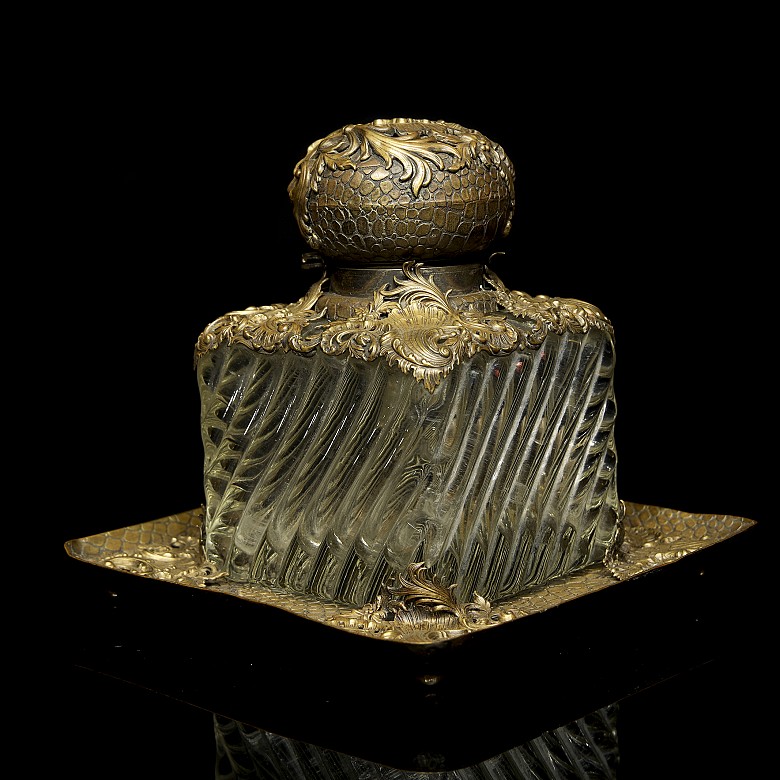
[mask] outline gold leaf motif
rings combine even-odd
[[[454,615],[458,615],[458,606],[452,594],[455,585],[445,587],[436,580],[425,577],[426,569],[424,563],[418,562],[410,564],[405,575],[398,575],[398,584],[391,584],[387,589],[391,602],[395,608],[407,611],[414,608],[426,610],[432,612],[448,612]]]
[[[403,267],[404,278],[395,278],[396,287],[382,289],[375,294],[373,304],[357,316],[331,324],[322,335],[322,350],[328,354],[340,354],[347,350],[352,356],[369,360],[380,353],[389,363],[412,375],[430,391],[463,359],[483,350],[496,354],[512,350],[519,342],[519,333],[504,317],[457,309],[450,305],[447,293],[443,293],[430,278],[422,274],[422,264],[406,263]]]
[[[398,118],[387,120],[376,120],[369,124],[349,124],[309,145],[306,156],[295,165],[292,180],[288,186],[288,194],[293,204],[293,213],[302,233],[311,247],[320,252],[327,243],[321,225],[315,226],[309,203],[310,195],[321,193],[323,180],[337,178],[341,171],[366,169],[372,179],[377,178],[377,170],[383,170],[398,182],[409,183],[410,196],[417,199],[423,189],[431,185],[434,170],[454,174],[464,169],[474,172],[494,170],[504,185],[507,195],[502,233],[506,236],[510,230],[514,208],[514,169],[502,148],[478,132],[455,123],[417,119]],[[341,205],[354,214],[355,203],[349,198]]]
[[[319,342],[318,331],[303,333],[306,326],[324,317],[324,311],[318,311],[314,309],[325,281],[324,277],[295,303],[288,305],[277,304],[255,307],[227,313],[210,324],[199,337],[195,352],[196,359],[225,341],[230,344],[242,344],[253,349],[271,352],[281,349],[286,352],[292,350],[301,353],[306,353],[316,348]]]
[[[131,574],[198,587],[205,587],[226,576],[226,572],[218,572],[213,564],[205,560],[200,545],[200,541],[195,537],[188,536],[181,538],[173,537],[168,544],[140,546],[130,554],[122,553],[109,556],[104,562],[105,567]]]
[[[298,163],[294,170],[294,179],[289,188],[291,197],[297,203],[302,193],[310,189],[317,190],[317,179],[326,167],[332,170],[342,170],[353,168],[375,155],[383,161],[386,169],[390,168],[395,159],[402,167],[401,181],[412,180],[411,190],[415,196],[431,182],[432,166],[440,170],[457,171],[478,159],[485,164],[498,164],[499,157],[488,140],[476,131],[470,131],[458,125],[441,121],[433,122],[426,120],[394,119],[386,122],[379,120],[370,125],[348,125],[309,146],[306,158]],[[449,165],[441,155],[451,158]]]
[[[506,314],[485,314],[473,309],[459,309],[450,302],[450,291],[443,292],[423,270],[423,264],[408,262],[402,266],[403,277],[394,277],[395,285],[376,290],[364,306],[347,318],[326,320],[325,309],[316,308],[326,280],[325,276],[294,304],[257,307],[231,312],[211,323],[198,338],[195,359],[225,342],[267,352],[282,350],[305,354],[318,347],[327,355],[344,355],[367,361],[382,358],[405,373],[409,373],[430,392],[462,361],[481,351],[494,355],[509,354],[512,350],[538,347],[550,332],[585,332],[594,327],[612,332],[612,325],[596,307],[581,301],[529,295],[507,289],[498,277],[486,269],[486,277],[500,306],[517,317],[532,320],[531,330],[521,330],[508,320]]]
[[[613,330],[612,324],[596,306],[577,299],[557,298],[541,295],[533,297],[523,292],[509,291],[498,277],[488,269],[485,277],[496,290],[499,304],[516,316],[528,318],[535,321],[531,342],[539,344],[550,331],[561,334],[565,331],[584,333],[593,328],[605,330],[611,334]]]

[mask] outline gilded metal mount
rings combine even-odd
[[[343,630],[377,638],[420,644],[438,642],[545,611],[554,606],[627,581],[723,541],[755,525],[755,521],[735,516],[698,514],[625,502],[625,534],[622,546],[610,560],[557,579],[514,598],[492,604],[475,593],[469,603],[454,602],[449,590],[428,576],[422,563],[412,564],[405,574],[388,583],[378,598],[358,610],[256,584],[248,585],[230,581],[205,559],[200,540],[202,508],[68,542],[65,550],[75,559],[128,574],[186,587],[212,589],[244,600],[265,604]]]
[[[288,188],[298,226],[309,247],[324,257],[360,264],[399,264],[408,259],[432,261],[483,252],[494,240],[510,233],[515,206],[514,169],[503,148],[478,132],[450,122],[402,118],[362,124],[350,124],[311,144],[305,157],[295,166],[294,177]]]
[[[597,307],[579,300],[537,296],[508,290],[498,277],[486,267],[483,271],[484,283],[480,290],[459,297],[437,286],[436,276],[445,272],[438,267],[428,268],[419,263],[406,262],[402,269],[402,276],[393,276],[394,285],[384,284],[358,305],[349,306],[348,316],[340,317],[322,290],[328,279],[324,276],[296,303],[270,305],[229,312],[208,325],[199,338],[195,352],[196,358],[225,342],[267,352],[292,351],[304,354],[318,348],[328,355],[345,355],[366,361],[382,358],[413,376],[431,391],[460,362],[483,350],[494,355],[540,346],[550,332],[585,332],[596,327],[612,334],[612,324]],[[524,324],[510,321],[509,315],[523,320]]]
[[[541,345],[548,333],[599,328],[612,332],[611,324],[596,307],[579,300],[530,295],[508,290],[483,260],[493,242],[509,234],[515,209],[514,168],[502,147],[478,132],[450,122],[402,118],[347,125],[310,145],[306,155],[296,166],[288,191],[300,231],[326,268],[322,277],[299,301],[232,311],[208,325],[196,343],[195,358],[227,341],[266,352],[291,351],[304,354],[318,348],[328,355],[346,355],[365,361],[384,359],[432,389],[460,362],[482,351],[497,355]],[[510,321],[510,315],[525,320],[522,324]]]

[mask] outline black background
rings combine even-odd
[[[769,546],[777,431],[774,412],[776,346],[772,254],[764,239],[770,212],[762,190],[767,173],[767,102],[759,86],[765,54],[723,23],[716,35],[699,19],[682,28],[582,39],[576,50],[556,39],[527,60],[517,36],[477,52],[467,43],[395,40],[381,59],[368,55],[383,45],[364,30],[350,46],[348,29],[325,41],[267,28],[255,46],[211,46],[202,39],[123,40],[119,50],[112,36],[70,49],[56,77],[58,99],[51,118],[64,140],[56,189],[63,216],[56,280],[61,277],[60,382],[57,397],[63,484],[54,534],[57,543],[194,508],[202,503],[202,455],[193,347],[204,326],[231,309],[296,300],[312,281],[298,266],[303,245],[285,188],[309,144],[345,124],[399,116],[447,120],[477,129],[503,146],[516,167],[517,215],[499,274],[511,288],[529,293],[581,298],[600,307],[614,324],[617,344],[618,487],[625,500],[694,512],[735,515],[757,520]],[[705,777],[709,767],[750,767],[762,754],[758,730],[775,709],[759,718],[755,706],[776,706],[763,692],[774,679],[756,660],[767,637],[759,626],[733,656],[638,696],[626,745],[629,777]],[[62,705],[71,713],[63,768],[113,764],[108,777],[143,766],[143,777],[212,777],[209,714],[121,683],[66,669]],[[755,581],[735,583],[735,604],[771,605],[758,561]],[[61,605],[66,627],[80,614],[78,602]],[[136,750],[151,733],[159,752]],[[66,578],[75,563],[62,557]]]

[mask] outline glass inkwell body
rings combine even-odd
[[[598,308],[581,301],[529,295],[508,289],[488,266],[492,246],[510,232],[515,206],[514,167],[501,147],[478,132],[453,123],[397,119],[347,126],[312,144],[296,167],[289,191],[298,225],[324,275],[298,301],[232,311],[208,325],[197,343],[196,360],[204,451],[205,514],[202,539],[207,559],[231,581],[363,610],[377,623],[411,624],[431,633],[483,618],[490,605],[537,586],[607,559],[620,543],[623,506],[616,489],[613,326]]]

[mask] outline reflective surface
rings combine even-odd
[[[471,780],[487,777],[533,780],[542,777],[558,780],[571,777],[610,780],[615,778],[619,761],[617,732],[618,706],[612,705],[542,734],[524,743],[474,765],[445,771],[439,769],[435,755],[427,756],[420,771],[401,770],[287,738],[215,714],[214,723],[217,759],[216,777],[220,780],[239,780],[264,777],[294,780],[338,780],[356,777],[396,778],[400,780],[444,779]]]
[[[268,301],[223,315],[205,328],[195,347],[204,452],[205,519],[202,531],[206,557],[230,582],[257,583],[287,592],[384,614],[397,588],[439,613],[464,602],[472,613],[489,613],[489,602],[508,598],[611,557],[620,543],[622,510],[616,487],[614,331],[610,320],[592,303],[509,290],[489,266],[510,234],[515,207],[515,168],[500,145],[456,123],[401,118],[346,125],[309,146],[288,190],[299,230],[323,271],[320,279],[285,305]],[[414,619],[404,605],[399,610],[409,623],[428,628]]]
[[[519,205],[512,247],[512,275],[500,272],[513,289],[581,296],[604,306],[620,335],[619,368],[621,492],[635,500],[668,507],[755,517],[766,528],[776,523],[775,384],[766,374],[776,319],[760,232],[767,213],[765,152],[756,136],[764,126],[760,53],[741,59],[720,35],[703,36],[699,17],[688,26],[641,20],[650,37],[645,48],[633,37],[617,46],[610,26],[606,37],[583,35],[588,51],[562,59],[556,85],[520,66],[472,69],[476,79],[466,88],[465,71],[443,76],[441,94],[422,78],[423,99],[412,101],[433,115],[451,115],[455,99],[459,119],[506,139],[507,150],[519,165]],[[300,238],[289,231],[289,203],[257,184],[265,175],[286,185],[290,161],[303,154],[289,124],[324,135],[346,116],[387,110],[388,82],[369,107],[350,83],[359,69],[336,71],[311,100],[290,101],[299,79],[264,80],[259,107],[257,69],[219,68],[214,59],[201,69],[166,36],[145,74],[135,46],[111,69],[105,51],[82,53],[83,66],[69,83],[67,100],[74,143],[61,150],[82,197],[64,199],[79,204],[61,248],[78,260],[54,265],[67,297],[58,312],[79,315],[56,332],[89,341],[86,352],[67,350],[68,374],[57,374],[51,390],[68,411],[58,443],[67,442],[69,455],[56,463],[68,478],[51,521],[55,549],[66,540],[119,527],[196,506],[201,499],[201,454],[190,347],[204,323],[239,305],[291,300],[308,280],[285,264],[299,253]],[[35,718],[22,721],[38,745],[21,758],[31,777],[70,775],[82,778],[214,778],[216,758],[213,711],[175,698],[192,679],[208,684],[203,665],[194,666],[195,649],[232,625],[191,615],[182,627],[172,609],[166,619],[189,640],[168,658],[166,693],[74,668],[71,650],[84,634],[111,625],[110,611],[96,616],[55,581],[59,627],[49,645],[59,679],[53,719],[48,697]],[[762,581],[761,563],[751,560],[752,573],[720,608],[724,614],[752,610],[751,619],[737,631],[714,622],[708,640],[720,649],[715,662],[657,683],[621,701],[619,731],[623,778],[762,777],[759,768],[774,757],[776,663],[769,663],[777,591]],[[112,638],[136,662],[150,669],[162,626],[156,620]],[[687,648],[661,597],[652,624],[669,632],[669,642],[649,655],[659,661]],[[604,629],[614,659],[634,658],[620,631],[631,607],[611,612]],[[478,714],[449,706],[437,722],[474,724],[474,745],[484,741]],[[487,688],[496,678],[496,663],[470,670],[474,688]],[[310,660],[300,665],[311,685],[324,669],[312,645]],[[522,692],[501,705],[520,719],[529,711]],[[575,632],[551,654],[564,672]],[[391,691],[381,676],[366,681],[383,702]],[[261,279],[269,265],[281,276],[271,291]],[[402,744],[410,736],[394,730],[380,734],[389,743]],[[513,668],[530,683],[539,673],[515,661]],[[763,548],[778,550],[775,533],[764,535]],[[279,129],[277,111],[282,104],[292,115]],[[278,74],[278,53],[260,71]],[[728,16],[725,40],[735,41],[733,17]],[[555,47],[546,64],[571,53]],[[523,116],[517,123],[508,116],[508,103]],[[267,678],[278,678],[277,665],[267,665]],[[587,65],[602,53],[597,74]]]
[[[617,704],[617,756],[592,768],[589,777],[607,777],[616,764],[619,778],[689,777],[693,767],[747,771],[762,763],[765,744],[759,737],[766,715],[760,706],[768,667],[758,657],[758,608],[745,570],[762,542],[758,526],[621,585],[578,598],[541,613],[421,651],[413,644],[381,641],[331,628],[280,610],[217,593],[178,586],[68,559],[63,667],[57,724],[66,731],[70,747],[63,760],[83,777],[134,777],[143,765],[143,777],[216,777],[231,771],[243,779],[253,762],[247,755],[234,765],[224,753],[231,744],[241,754],[243,740],[290,756],[278,777],[313,771],[312,760],[351,767],[361,778],[388,766],[398,775],[437,769],[454,779],[461,770],[491,767],[514,773],[498,775],[523,780],[532,760],[570,743],[572,723]]]
[[[313,768],[285,759],[273,774],[242,771],[226,760],[218,741],[229,737],[216,731],[214,723],[226,723],[222,717],[157,693],[82,669],[70,669],[64,680],[60,727],[67,748],[55,763],[58,770],[86,780],[112,778],[211,780],[228,777],[242,778],[315,777]],[[747,666],[737,674],[727,663],[712,663],[621,701],[616,719],[618,748],[617,777],[627,780],[645,780],[730,777],[743,778],[760,777],[770,752],[761,738],[771,718],[758,709],[755,688],[758,675]],[[393,776],[380,765],[360,777]],[[294,744],[298,752],[323,752],[311,743]],[[387,740],[403,740],[403,734],[387,733]],[[353,761],[349,763],[366,768],[364,760]],[[30,766],[46,766],[48,762],[37,760]],[[479,727],[475,725],[474,740],[480,739]],[[524,774],[504,775],[519,780]],[[245,758],[241,766],[253,766]],[[512,707],[507,706],[507,717],[511,717]],[[556,775],[538,774],[541,779]],[[590,777],[606,777],[603,772]]]

